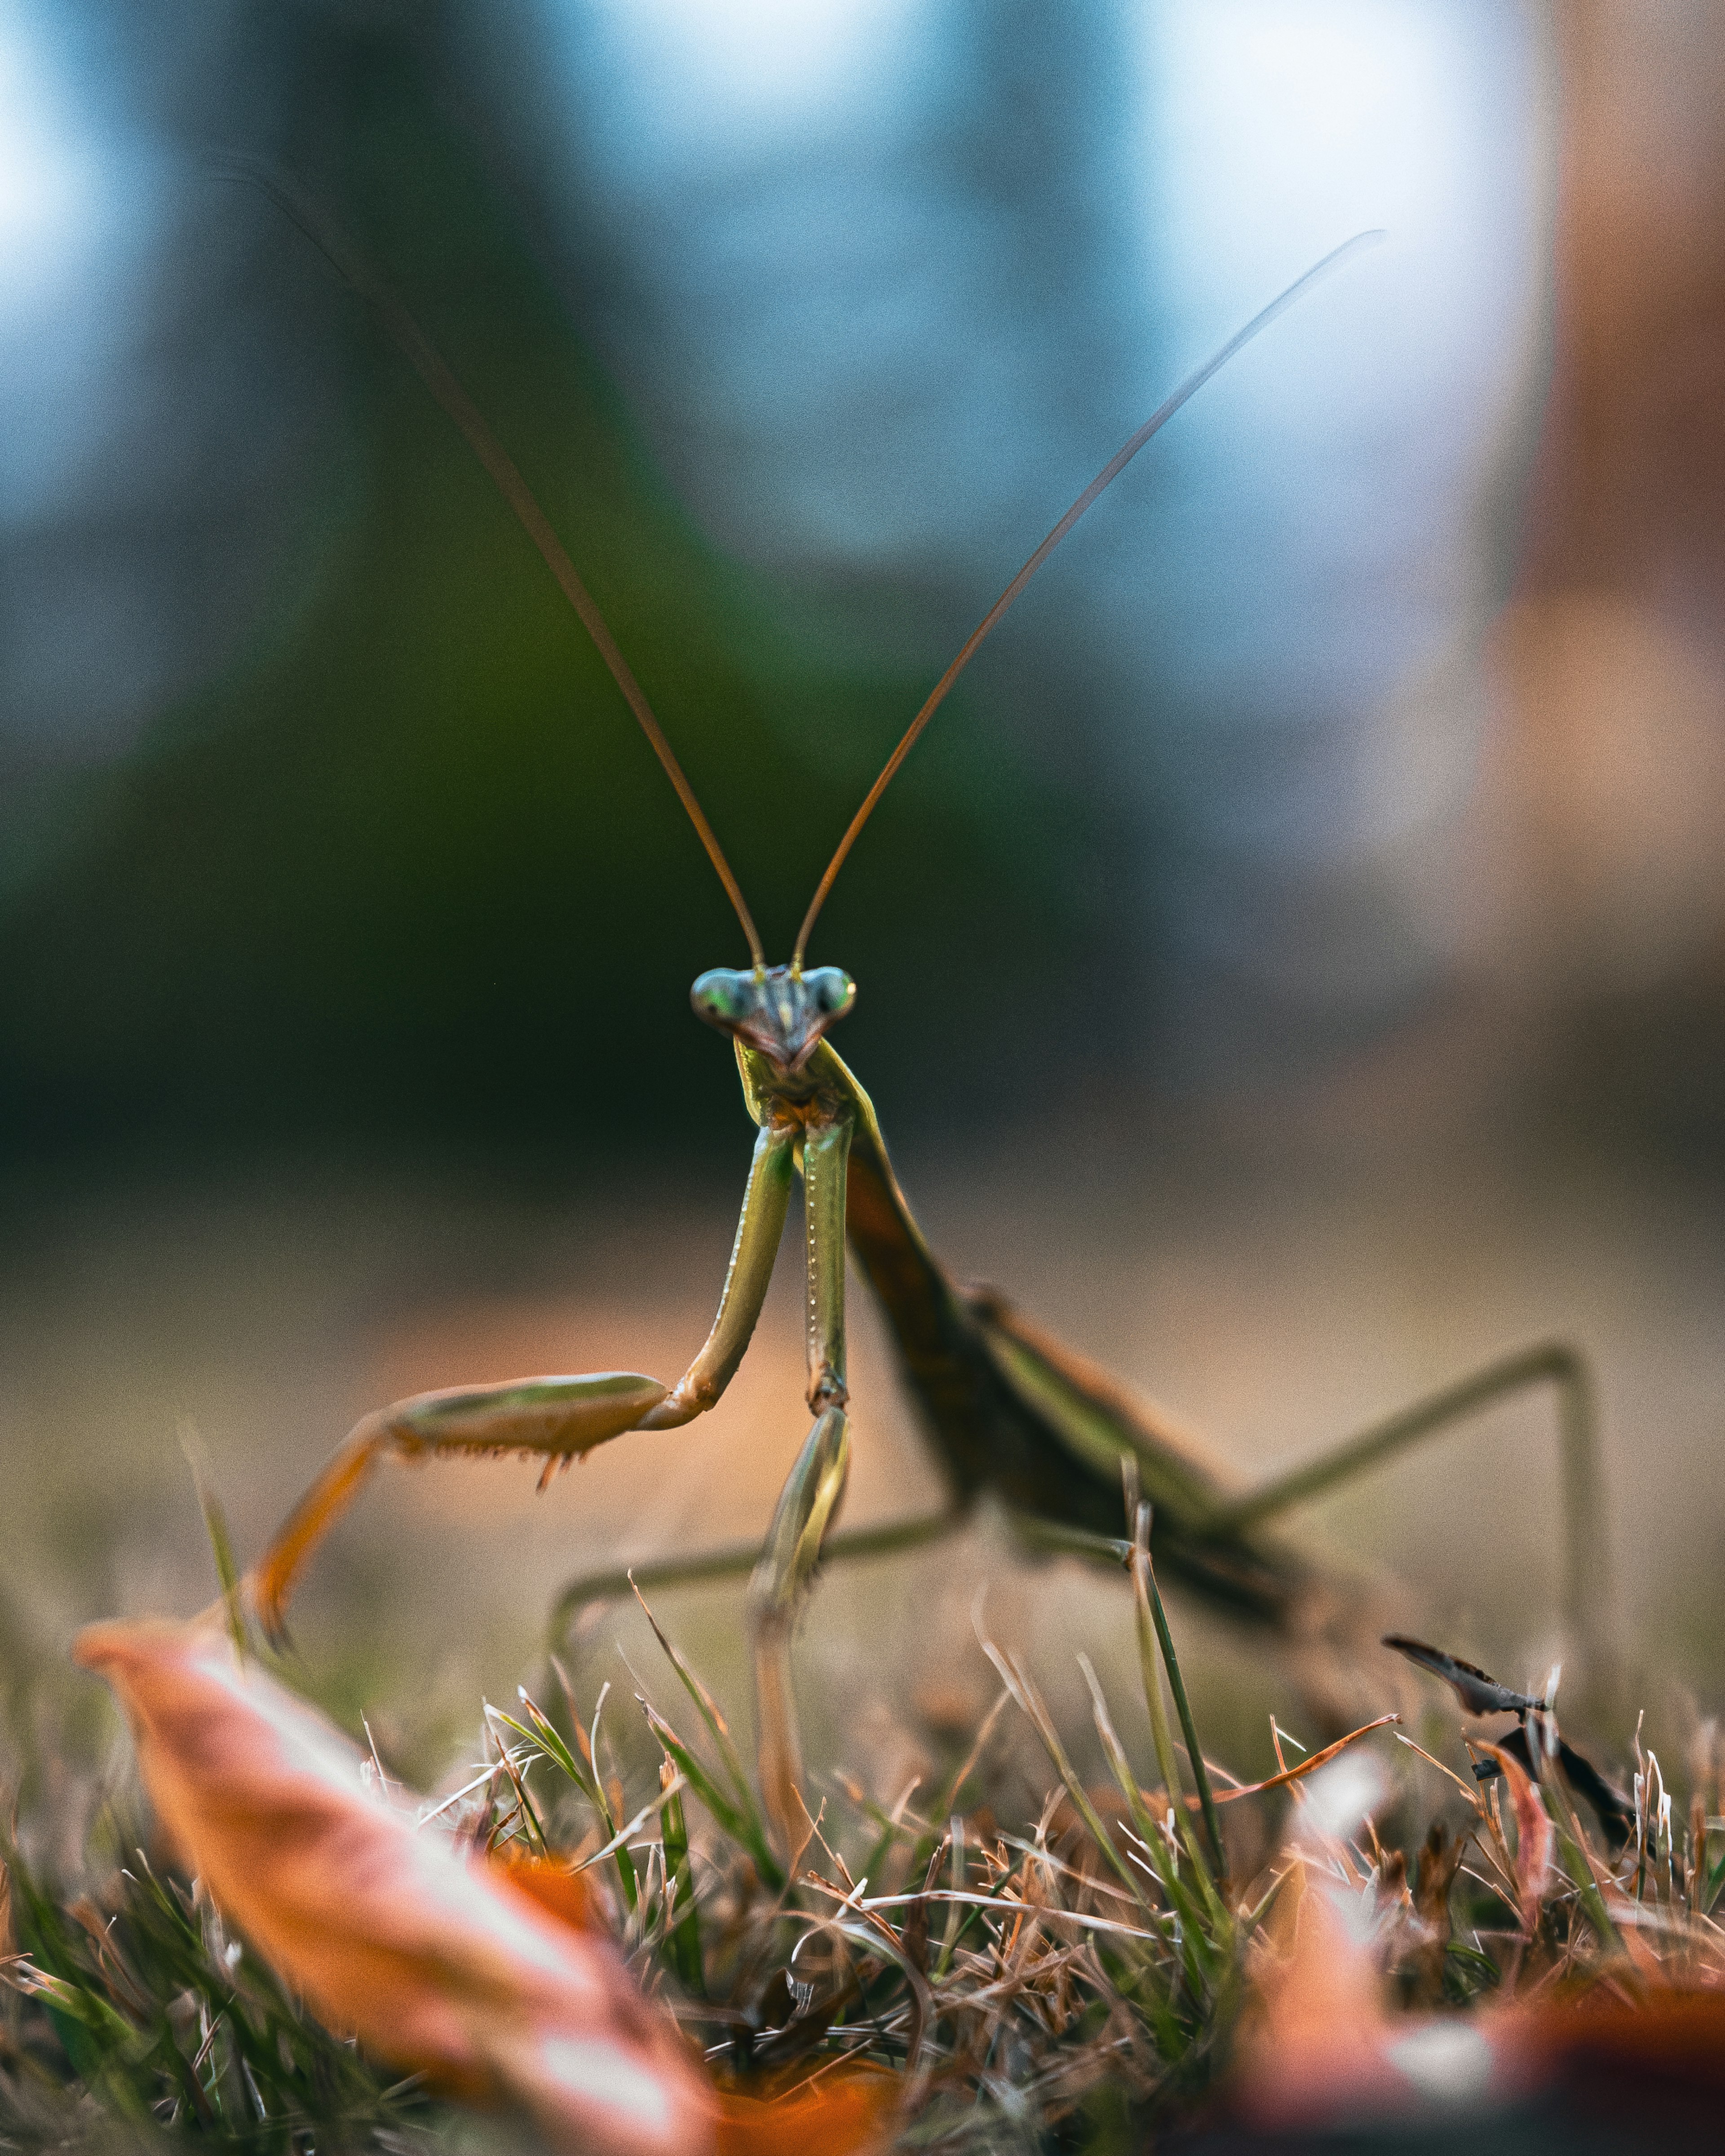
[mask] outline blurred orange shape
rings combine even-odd
[[[516,2101],[532,2112],[549,2146],[589,2156],[696,2156],[715,2148],[715,2097],[670,2023],[645,2000],[608,1943],[536,1907],[525,1881],[511,1884],[398,1810],[367,1783],[361,1754],[322,1718],[253,1665],[242,1667],[225,1634],[208,1625],[147,1621],[97,1625],[79,1636],[74,1657],[113,1686],[133,1727],[143,1779],[165,1830],[223,1915],[332,2028],[352,2034],[377,2056],[469,2102]],[[791,2143],[726,2143],[740,2150]]]
[[[1638,2145],[1669,2150],[1718,2146],[1725,2110],[1725,1991],[1675,1989],[1653,1992],[1642,2000],[1629,2000],[1598,1993],[1577,1999],[1560,1998],[1543,2002],[1528,2017],[1526,2043],[1570,2091],[1574,2105],[1596,2119],[1608,2117],[1632,2122],[1642,2137]],[[1697,2129],[1695,2138],[1680,2138],[1691,2124]]]
[[[1538,2079],[1539,2066],[1517,2042],[1518,2027],[1509,2016],[1394,2015],[1389,2011],[1374,1917],[1357,1889],[1343,1890],[1334,1878],[1302,1859],[1296,1861],[1265,1928],[1254,1973],[1257,2008],[1242,2029],[1233,2089],[1236,2109],[1253,2125],[1280,2133],[1305,2133],[1378,2118],[1411,2118],[1460,2105],[1502,2102]]]
[[[490,1860],[493,1873],[513,1889],[526,1895],[539,1908],[574,1930],[585,1932],[603,1922],[588,1879],[560,1858],[526,1854],[516,1843],[492,1851]]]
[[[901,2090],[901,2076],[878,2064],[853,2060],[797,2067],[762,2081],[747,2092],[727,2088],[716,2094],[717,2156],[860,2156],[887,2145],[896,2123]],[[526,1854],[516,1843],[493,1851],[490,1861],[499,1876],[564,1923],[584,1930],[600,1921],[596,1900],[584,1876],[558,1858]]]
[[[1531,1940],[1538,1930],[1542,1900],[1550,1884],[1556,1844],[1555,1830],[1539,1791],[1514,1755],[1499,1746],[1485,1747],[1497,1761],[1509,1786],[1517,1835],[1515,1859],[1515,1874],[1521,1918],[1524,1935]]]
[[[886,2147],[898,2123],[901,2076],[883,2066],[859,2061],[819,2067],[757,2094],[727,2092],[721,2096],[716,2145],[719,2156],[860,2156]]]

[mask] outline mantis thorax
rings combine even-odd
[[[843,969],[824,966],[805,970],[794,964],[769,968],[709,970],[696,979],[690,994],[697,1015],[771,1060],[783,1073],[799,1072],[829,1028],[849,1010],[855,997],[855,984]]]

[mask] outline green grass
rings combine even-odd
[[[424,2145],[440,2114],[410,2083],[376,2067],[300,2010],[258,1958],[228,1936],[210,1902],[185,1880],[159,1872],[136,1848],[92,1891],[68,1897],[46,1890],[13,1850],[8,1861],[13,1954],[5,1973],[11,1988],[1,2025],[0,2115],[7,2143],[43,2148],[159,2138],[261,2152],[373,2148],[401,2152]]]
[[[655,1623],[666,1661],[659,1694],[580,1696],[581,1675],[553,1664],[542,1693],[485,1712],[479,1748],[438,1820],[474,1845],[567,1854],[642,1984],[676,2015],[716,2074],[741,2087],[856,2056],[904,2076],[906,2148],[1106,2152],[1135,2146],[1146,2123],[1189,2114],[1217,2084],[1249,1986],[1253,1940],[1286,1877],[1290,1840],[1233,1878],[1223,1870],[1161,1694],[1168,1679],[1190,1744],[1194,1717],[1147,1563],[1139,1567],[1138,1631],[1158,1771],[1141,1783],[1095,1671],[1083,1665],[1106,1782],[1086,1783],[1024,1661],[983,1641],[1002,1680],[999,1697],[945,1776],[883,1805],[845,1777],[814,1776],[812,1836],[788,1876],[742,1753],[696,1670]],[[0,2139],[32,2148],[182,2142],[258,2150],[408,2149],[504,2134],[443,2107],[310,2019],[190,1882],[144,1852],[124,1801],[98,1804],[79,1866],[8,1854],[10,1943],[0,2042]],[[1322,1842],[1322,1865],[1378,1907],[1391,1991],[1406,2008],[1451,2007],[1628,1973],[1624,1931],[1636,1931],[1642,1971],[1717,1981],[1721,1936],[1710,1914],[1725,1885],[1717,1785],[1701,1773],[1690,1801],[1662,1810],[1658,1763],[1645,1758],[1635,1835],[1612,1861],[1553,1775],[1530,1799],[1548,1807],[1557,1863],[1531,1890],[1517,1867],[1522,1835],[1500,1781],[1476,1789],[1459,1743],[1447,1759],[1401,1748],[1383,1730],[1370,1736],[1389,1794],[1356,1836]],[[989,1760],[1017,1717],[1046,1753],[1050,1794],[1034,1815],[997,1818]],[[1252,1806],[1292,1807],[1282,1825],[1313,1847],[1299,1785],[1237,1799],[1213,1766],[1218,1834],[1240,1854],[1252,1839],[1229,1825]],[[617,1772],[617,1759],[642,1756],[624,1722],[650,1736],[651,1771]],[[29,1782],[39,1813],[56,1779],[39,1771]]]

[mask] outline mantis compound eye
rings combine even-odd
[[[829,1021],[845,1014],[855,998],[855,984],[850,977],[840,968],[823,966],[803,973],[803,985],[813,1009]]]
[[[691,1004],[699,1016],[724,1029],[737,1026],[754,1015],[760,1007],[760,992],[752,973],[719,968],[703,973],[693,983],[691,993]]]

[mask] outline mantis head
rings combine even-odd
[[[826,965],[805,971],[793,962],[790,966],[747,970],[717,968],[702,973],[691,986],[691,1002],[697,1015],[765,1055],[786,1073],[800,1070],[828,1029],[850,1009],[855,996],[855,983],[844,970]]]

